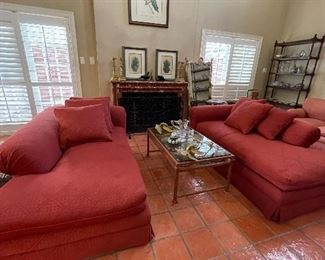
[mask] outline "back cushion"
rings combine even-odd
[[[264,103],[266,102],[265,99],[250,99],[246,97],[242,97],[232,106],[231,113],[235,111],[239,106],[245,102],[249,101],[252,102]]]
[[[269,112],[266,118],[258,125],[257,129],[258,133],[265,137],[266,138],[271,140],[275,139],[278,134],[293,121],[294,117],[294,114],[278,108],[272,108]]]
[[[65,106],[68,107],[80,107],[92,105],[102,104],[104,107],[105,116],[105,120],[107,127],[107,128],[111,133],[113,129],[113,124],[112,122],[110,109],[108,96],[107,98],[88,99],[87,98],[83,99],[74,99],[66,100],[65,102]]]
[[[248,134],[267,114],[268,112],[272,107],[273,106],[267,104],[263,104],[256,102],[245,101],[233,112],[231,113],[225,121],[225,124],[231,127],[235,128],[239,130],[244,134]]]
[[[284,132],[282,133],[281,140],[287,143],[298,146],[307,147],[308,147],[320,139],[320,129],[316,127],[298,120],[294,120]]]
[[[304,103],[303,108],[307,114],[309,116],[307,117],[318,119],[324,121],[325,121],[325,101],[324,99],[316,98],[307,98]]]
[[[20,175],[44,173],[49,172],[60,158],[62,154],[59,144],[59,126],[53,112],[54,108],[48,108],[37,116],[31,121],[6,140],[0,147],[0,171],[12,175]]]

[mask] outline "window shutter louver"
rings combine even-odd
[[[32,117],[32,113],[27,88],[27,81],[23,70],[22,59],[17,40],[15,25],[10,19],[4,20],[8,16],[7,12],[0,11],[0,89],[0,125],[4,124],[9,125],[20,124],[29,121]]]
[[[212,61],[212,73],[211,78],[212,88],[211,95],[213,99],[227,99],[232,100],[247,95],[247,90],[252,87],[257,64],[259,48],[262,40],[261,37],[249,36],[234,34],[209,30],[203,30],[201,48],[201,55],[205,61]],[[252,37],[257,39],[251,39]]]
[[[24,16],[23,21],[20,25],[22,33],[23,40],[33,92],[35,102],[38,113],[49,106],[64,104],[64,101],[73,95],[73,89],[71,68],[69,52],[69,41],[66,27],[60,23],[59,25],[49,25],[44,23],[40,24],[24,22],[30,17]]]

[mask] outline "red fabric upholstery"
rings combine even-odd
[[[294,117],[294,115],[288,112],[278,108],[272,108],[269,112],[265,119],[258,125],[257,129],[258,133],[259,133],[266,138],[273,140],[279,133],[293,121]]]
[[[317,150],[303,148],[286,144],[279,140],[268,140],[257,134],[244,135],[235,129],[227,126],[221,121],[211,121],[199,123],[197,130],[235,154],[238,160],[267,180],[284,191],[298,190],[305,188],[313,187],[325,184],[325,160],[323,160],[325,153]]]
[[[12,175],[20,175],[45,173],[51,170],[62,155],[58,140],[59,140],[58,130],[59,126],[53,113],[53,108],[48,108],[33,119],[33,121],[27,124],[4,142],[0,147],[0,171]]]
[[[325,99],[315,98],[307,98],[304,103],[303,105],[303,109],[304,109],[306,113],[309,118],[314,118],[323,121],[325,121]]]
[[[321,134],[321,136],[325,137],[325,126],[321,126],[323,127],[319,127]]]
[[[112,132],[113,126],[112,120],[111,117],[109,102],[109,99],[107,98],[103,98],[99,99],[84,99],[66,100],[65,103],[65,107],[79,107],[92,105],[101,104],[103,105],[105,114],[105,119],[107,127],[110,132]]]
[[[203,121],[196,117],[196,129],[208,137],[221,145],[236,155],[236,161],[234,165],[232,177],[232,183],[246,196],[256,205],[259,207],[266,217],[276,221],[284,221],[313,210],[325,207],[325,150],[300,147],[288,144],[279,140],[268,140],[256,133],[244,135],[236,129],[226,126],[223,121],[209,120]],[[220,167],[217,169],[226,175],[227,167]],[[214,106],[213,111],[217,113],[218,106]],[[219,118],[223,118],[220,111]],[[213,112],[205,111],[208,114]],[[194,116],[198,116],[199,112]]]
[[[306,116],[306,112],[303,110],[305,109],[299,108],[295,109],[291,109],[287,110],[289,112],[293,114],[295,118],[305,118]]]
[[[212,106],[206,105],[208,106],[199,106],[191,107],[189,112],[190,114],[190,125],[192,128],[196,128],[197,124],[200,122],[210,121],[219,120],[226,120],[230,113],[233,106],[229,105]]]
[[[314,118],[310,118],[306,117],[307,118],[297,118],[294,120],[306,123],[314,126],[317,127],[325,126],[325,121],[322,121]]]
[[[81,97],[73,96],[75,97],[70,97],[70,100],[88,100],[92,99],[99,100],[108,100],[109,103],[111,100],[112,99],[108,96],[91,97]]]
[[[233,127],[241,131],[242,133],[247,134],[265,117],[268,112],[272,107],[271,105],[265,104],[261,104],[257,102],[244,101],[235,111],[231,113],[225,121],[225,124],[229,126]]]
[[[235,111],[240,105],[247,101],[253,102],[264,103],[265,103],[265,99],[251,99],[246,97],[242,97],[232,106],[231,113]]]
[[[20,178],[14,178],[3,187],[0,192],[0,202],[2,210],[0,212],[0,240],[11,238],[37,232],[49,232],[55,230],[95,223],[99,221],[110,221],[131,215],[144,210],[146,194],[144,185],[136,162],[128,145],[124,130],[114,129],[114,142],[89,143],[73,147],[66,151],[53,170],[47,174],[41,175],[27,175]]]
[[[55,108],[54,111],[55,115],[58,120],[60,126],[59,130],[60,134],[60,145],[64,150],[72,146],[88,142],[108,141],[112,139],[111,135],[108,130],[105,119],[105,114],[104,105],[94,105],[90,106],[80,107],[59,108]]]
[[[111,106],[110,109],[112,121],[114,126],[118,126],[121,127],[126,128],[126,122],[127,118],[125,108],[121,106]]]
[[[320,137],[320,129],[316,127],[297,120],[294,120],[292,124],[282,133],[281,140],[287,143],[298,146],[307,147],[308,147],[317,141]]]

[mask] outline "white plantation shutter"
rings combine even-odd
[[[212,99],[236,99],[243,96],[246,96],[247,90],[253,87],[255,75],[262,38],[257,36],[234,34],[209,30],[203,30],[201,48],[201,55],[205,61],[212,61],[212,73],[211,77],[212,89]]]
[[[25,8],[16,6],[11,9],[0,3],[0,7],[5,6],[0,12],[0,133],[14,130],[22,124],[28,122],[35,115],[50,106],[64,104],[64,100],[74,95],[80,95],[79,75],[75,42],[71,39],[76,35],[70,31],[74,22],[71,19],[72,15],[65,12],[62,16],[50,15],[53,11],[46,9],[35,9],[35,14],[27,12],[20,12],[16,9]],[[38,11],[42,11],[46,13],[42,16]]]
[[[27,87],[27,80],[23,68],[23,60],[20,49],[19,49],[16,24],[12,18],[11,13],[0,10],[0,123],[8,126],[20,124],[29,121],[32,117],[32,112]]]

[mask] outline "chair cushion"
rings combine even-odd
[[[111,134],[109,132],[106,125],[105,118],[104,105],[93,105],[91,106],[78,107],[60,108],[55,108],[54,112],[60,126],[59,130],[60,134],[60,145],[64,150],[72,146],[84,143],[90,142],[107,141],[112,140]]]
[[[241,131],[242,133],[247,134],[265,117],[268,112],[272,107],[271,105],[258,103],[259,102],[244,101],[236,110],[229,115],[225,122],[226,125],[233,127]]]
[[[281,139],[282,141],[293,145],[305,147],[308,147],[317,141],[320,137],[320,129],[316,127],[298,120],[294,120],[292,124],[290,124],[288,128],[282,133]]]
[[[49,108],[39,114],[30,122],[24,126],[13,135],[7,139],[4,143],[0,145],[0,172],[12,175],[20,175],[46,173],[51,170],[55,165],[62,155],[62,152],[59,143],[59,126],[53,112],[54,108]]]
[[[96,98],[82,98],[66,100],[65,102],[65,106],[68,107],[78,107],[91,105],[102,104],[104,105],[105,119],[107,126],[107,127],[110,132],[112,132],[113,126],[112,120],[111,118],[110,107],[109,103],[110,101],[109,97],[100,97]]]
[[[263,121],[258,125],[257,129],[258,133],[267,138],[272,140],[275,139],[278,134],[293,121],[294,117],[294,115],[284,110],[277,108],[272,108],[269,112],[265,119],[261,120]]]
[[[236,129],[227,126],[221,121],[207,121],[198,123],[197,130],[233,153],[240,162],[283,191],[297,190],[320,186],[325,184],[325,151],[313,149],[308,149],[288,144],[278,140],[269,140],[255,133],[244,135]]]
[[[144,184],[136,161],[133,156],[126,137],[125,129],[114,127],[112,135],[115,142],[108,142],[88,143],[72,147],[64,153],[61,159],[52,171],[41,175],[26,175],[13,179],[0,189],[0,240],[18,237],[33,233],[42,233],[96,223],[105,223],[141,212],[146,206],[145,202],[146,196]]]
[[[325,126],[320,126],[322,127],[317,127],[320,129],[321,135],[321,136],[325,137]]]

